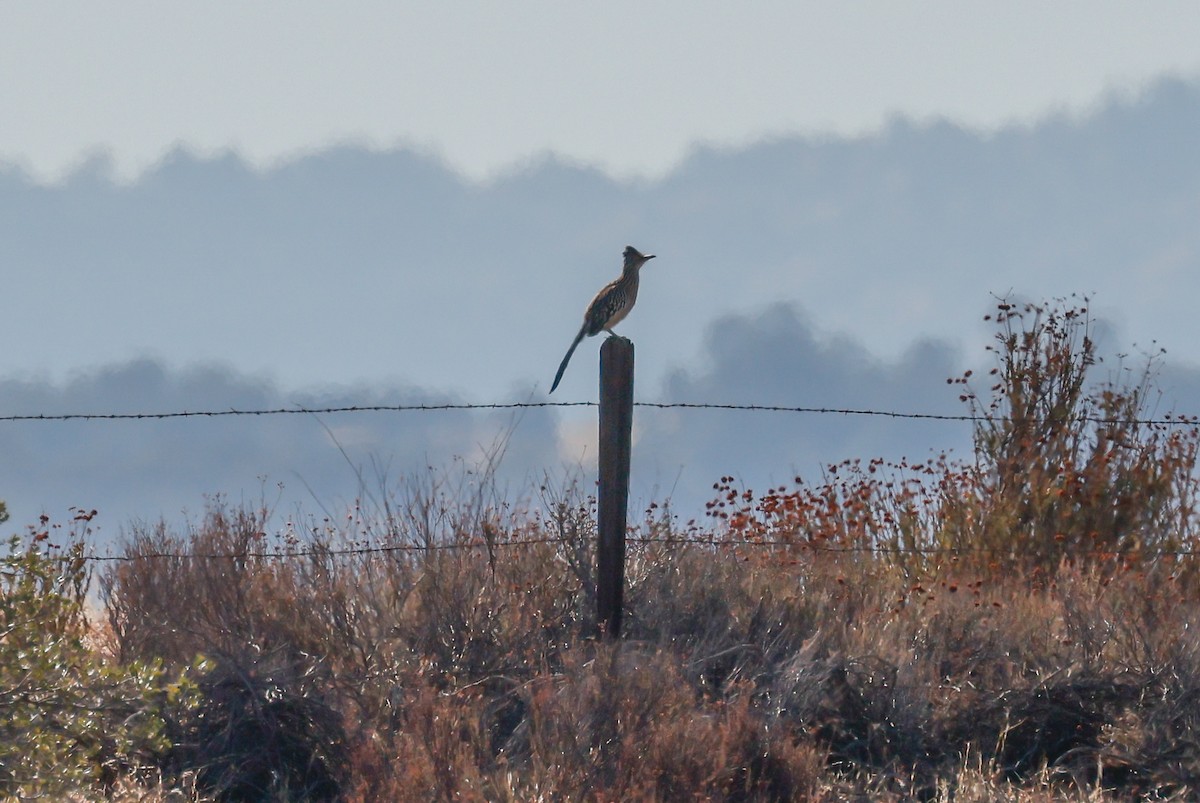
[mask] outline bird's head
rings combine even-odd
[[[624,251],[624,269],[629,270],[639,268],[648,260],[655,258],[655,254],[643,254],[631,246],[627,246]]]

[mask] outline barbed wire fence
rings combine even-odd
[[[226,409],[91,413],[87,412],[14,414],[0,415],[0,422],[36,422],[142,420],[237,417],[388,412],[413,412],[511,410],[553,408],[594,408],[599,406],[597,402],[548,402],[460,403],[326,406],[322,407],[299,406],[253,409]],[[634,402],[635,407],[665,410],[697,410],[834,415],[899,419],[969,422],[998,422],[1001,417],[973,414],[932,413],[863,408],[735,403],[669,402]],[[1200,417],[1188,415],[1166,415],[1152,418],[1119,418],[1099,416],[1078,416],[1073,420],[1104,425],[1193,426],[1200,424]]]
[[[434,412],[590,408],[598,407],[598,402],[532,402],[458,403],[420,403],[385,405],[300,406],[263,408],[112,412],[33,413],[0,415],[0,423],[136,421],[155,421],[179,419],[377,413],[429,413]],[[449,550],[512,548],[565,542],[558,536],[503,540],[389,544],[376,546],[267,549],[217,553],[189,552],[146,552],[135,554],[85,554],[77,557],[88,562],[120,562],[159,559],[184,560],[280,560],[414,553]],[[1002,553],[1002,549],[983,547],[913,547],[817,544],[799,539],[745,539],[711,536],[701,537],[681,536],[649,537],[630,534],[626,541],[642,545],[704,546],[715,549],[772,548],[827,553],[845,553],[945,555]],[[825,415],[935,421],[981,423],[1002,421],[1002,417],[965,413],[956,414],[864,408],[736,403],[677,402],[634,402],[634,406],[646,409]],[[1105,426],[1199,427],[1200,416],[1171,414],[1145,418],[1119,418],[1083,415],[1073,417],[1075,421]],[[1190,557],[1200,555],[1200,549],[1153,550],[1155,557]],[[1121,556],[1111,551],[1099,550],[1085,554],[1112,557]]]
[[[60,552],[62,557],[97,564],[128,564],[146,561],[279,561],[393,558],[450,551],[473,551],[490,556],[501,550],[547,547],[572,549],[571,539],[560,534],[491,539],[471,538],[438,542],[410,542],[339,546],[327,544],[292,545],[281,548],[252,548],[224,551],[136,551],[113,554]],[[660,536],[629,533],[627,543],[642,548],[729,550],[778,550],[786,554],[953,557],[964,556],[1001,556],[1014,550],[980,545],[959,547],[820,543],[807,540],[801,532],[795,537],[741,537],[710,530],[707,535],[675,534]],[[73,413],[0,415],[0,423],[84,421],[143,421],[244,416],[429,412],[467,410],[510,410],[548,408],[596,408],[596,402],[514,402],[339,406],[146,412]],[[640,402],[634,406],[653,409],[879,417],[900,420],[924,420],[974,423],[1000,420],[989,416],[914,412],[875,409],[726,403]],[[1134,560],[1145,566],[1147,561],[1191,559],[1200,555],[1200,548],[1129,550],[1074,550],[1072,554],[1114,561]],[[1200,427],[1197,417],[1173,416],[1119,419],[1083,416],[1074,419],[1100,425]],[[393,681],[394,669],[340,675],[343,681]],[[266,540],[264,532],[255,540]]]
[[[91,562],[133,562],[158,559],[179,560],[287,560],[314,558],[361,556],[464,550],[490,550],[567,543],[566,539],[556,536],[498,540],[493,542],[477,541],[339,548],[335,547],[251,550],[227,552],[140,552],[136,554],[81,554],[78,559]],[[914,555],[1009,555],[1013,550],[997,547],[915,547],[852,545],[825,545],[798,540],[778,539],[674,536],[654,537],[629,535],[626,542],[643,546],[654,545],[673,547],[697,546],[715,549],[756,549],[765,548],[786,549],[802,552],[835,554]],[[1076,550],[1071,554],[1111,558],[1182,557],[1200,556],[1200,549],[1148,549],[1141,551]]]

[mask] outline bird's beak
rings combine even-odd
[[[656,257],[657,256],[653,254],[649,254],[644,256],[644,260],[647,261]]]

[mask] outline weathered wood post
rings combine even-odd
[[[600,348],[599,460],[597,572],[597,630],[613,638],[619,637],[622,617],[627,511],[630,476],[634,367],[634,349],[632,341],[616,335],[606,339]]]

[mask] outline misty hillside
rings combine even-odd
[[[1195,388],[1188,366],[1200,361],[1191,308],[1200,286],[1200,148],[1200,84],[1167,79],[1137,98],[1117,98],[1090,114],[980,134],[946,123],[897,120],[875,135],[854,139],[791,137],[735,149],[700,148],[662,180],[625,182],[547,156],[483,185],[468,182],[427,154],[336,146],[260,172],[233,155],[204,159],[179,150],[130,185],[113,183],[103,158],[92,159],[58,186],[40,186],[13,166],[0,171],[0,260],[5,276],[0,402],[2,412],[296,404],[301,400],[446,398],[483,401],[540,399],[592,293],[615,275],[626,242],[660,254],[645,274],[638,309],[620,329],[638,344],[638,396],[643,399],[959,410],[943,379],[983,360],[989,332],[979,321],[996,293],[1041,298],[1092,292],[1117,350],[1155,339],[1168,347],[1175,388]],[[354,495],[356,481],[337,445],[364,466],[375,459],[401,471],[477,453],[508,420],[394,416],[326,422],[306,420],[136,425],[0,423],[0,491],[19,521],[40,509],[79,504],[148,518],[200,506],[203,493],[259,494],[261,481],[308,485],[324,500]],[[899,425],[845,418],[665,416],[646,419],[634,457],[644,495],[675,488],[692,503],[719,473],[779,477],[865,452],[923,453],[965,442],[962,428]],[[515,484],[592,459],[583,447],[588,417],[521,417],[506,465]],[[559,392],[565,401],[594,398],[596,348],[580,348]],[[323,425],[353,434],[333,439]]]

